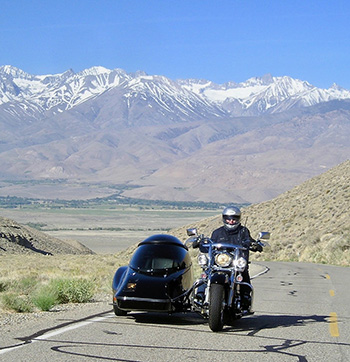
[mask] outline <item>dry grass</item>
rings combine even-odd
[[[26,297],[41,287],[47,285],[53,280],[82,278],[91,281],[95,286],[95,294],[94,299],[99,300],[105,300],[111,298],[111,290],[112,280],[115,270],[121,265],[128,263],[129,256],[131,252],[125,252],[120,255],[59,255],[53,256],[35,255],[7,255],[1,256],[0,271],[0,286],[1,284],[0,294],[11,293],[17,298]],[[32,280],[32,285],[27,288],[22,287],[22,291],[18,290],[18,285],[23,285],[28,280]],[[4,303],[0,303],[0,313],[5,311]]]

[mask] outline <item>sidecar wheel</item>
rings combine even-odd
[[[224,325],[223,319],[224,321],[224,304],[223,306],[224,298],[224,287],[219,284],[212,284],[210,287],[210,294],[209,317],[209,325],[210,329],[214,332],[221,331]]]
[[[125,316],[127,315],[127,311],[122,310],[115,304],[113,304],[113,309],[116,316]]]

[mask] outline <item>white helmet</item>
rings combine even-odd
[[[222,217],[224,225],[224,227],[228,230],[232,231],[236,229],[237,229],[240,224],[241,214],[241,212],[239,208],[234,206],[228,206],[226,207],[225,207],[222,213]]]

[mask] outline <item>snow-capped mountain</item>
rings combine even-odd
[[[121,69],[110,70],[102,67],[93,67],[78,73],[69,70],[61,74],[45,75],[32,75],[12,66],[0,66],[0,195],[12,195],[21,188],[17,183],[14,189],[6,187],[8,180],[66,180],[70,182],[104,183],[123,186],[120,192],[123,196],[152,199],[234,202],[257,202],[273,197],[306,179],[334,166],[350,157],[350,91],[334,85],[328,89],[320,89],[307,82],[289,77],[274,77],[270,75],[250,79],[241,83],[229,82],[222,84],[197,79],[174,80],[158,75],[148,75],[143,72],[127,73]],[[31,192],[25,183],[21,195],[40,195],[45,189],[39,186]],[[55,188],[50,194],[55,195]]]
[[[280,112],[295,107],[305,107],[336,99],[350,99],[350,91],[335,85],[328,89],[321,89],[311,85],[308,81],[303,81],[286,76],[282,77],[273,77],[268,74],[259,78],[251,78],[242,83],[235,83],[231,82],[220,85],[210,82],[194,80],[189,80],[181,81],[182,85],[193,92],[202,96],[213,102],[215,102],[234,115],[255,115]]]
[[[200,96],[182,86],[178,83],[162,76],[149,76],[142,72],[128,74],[120,69],[111,70],[101,67],[95,67],[76,73],[70,70],[61,74],[33,76],[11,66],[1,66],[0,71],[0,108],[10,116],[23,118],[25,111],[30,118],[41,118],[60,113],[74,108],[92,99],[105,96],[106,92],[112,92],[109,101],[116,106],[127,119],[127,124],[137,119],[144,118],[146,122],[153,118],[156,122],[160,119],[173,121],[177,120],[210,118],[227,115],[225,111],[216,104],[208,99]]]
[[[94,67],[75,74],[71,69],[61,74],[49,75],[41,75],[37,76],[31,75],[11,66],[2,66],[0,69],[1,82],[0,83],[0,104],[11,102],[25,102],[25,101],[37,103],[43,110],[48,110],[55,108],[59,111],[63,111],[71,108],[120,84],[128,77],[124,71],[118,70],[111,71],[101,67]]]
[[[71,109],[93,98],[98,97],[111,90],[115,90],[115,98],[119,97],[126,109],[130,109],[136,101],[149,117],[151,113],[149,107],[164,117],[174,118],[174,114],[181,119],[187,118],[196,119],[243,115],[258,115],[266,113],[274,113],[297,107],[304,107],[335,99],[345,99],[350,98],[350,91],[334,85],[328,89],[322,89],[312,86],[310,83],[286,76],[282,77],[274,77],[267,75],[260,78],[252,78],[242,83],[229,82],[221,85],[209,81],[191,79],[174,81],[162,76],[151,76],[142,72],[128,73],[120,69],[109,70],[103,67],[93,67],[77,73],[69,70],[61,74],[47,75],[31,75],[21,70],[11,66],[0,66],[0,105],[11,104],[7,111],[12,114],[18,112],[22,117],[27,108],[30,117],[35,112],[44,113],[48,111],[54,114]]]

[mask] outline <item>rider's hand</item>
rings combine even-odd
[[[261,252],[263,251],[263,247],[258,243],[257,242],[253,242],[252,244],[251,242],[250,250],[254,251],[255,252]]]
[[[200,243],[199,242],[198,240],[197,240],[193,242],[192,247],[193,248],[198,248]]]

